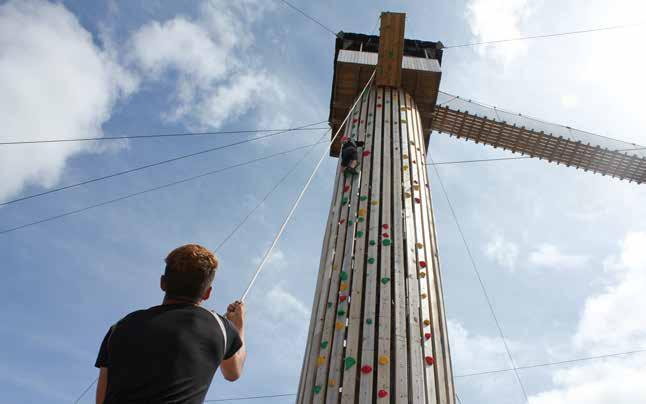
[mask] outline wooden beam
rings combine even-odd
[[[403,57],[405,22],[405,13],[395,13],[385,12],[381,14],[380,37],[376,81],[377,86],[386,86],[398,88],[401,86],[401,69]]]

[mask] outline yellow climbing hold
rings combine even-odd
[[[418,185],[413,185],[414,190],[418,191],[420,188],[420,186]]]
[[[410,157],[406,154],[404,154],[403,157],[403,159],[407,159]]]
[[[364,208],[360,208],[358,211],[358,216],[365,216],[366,214],[366,209]]]
[[[425,326],[429,326],[431,324],[430,321],[431,320],[425,319],[423,322]]]
[[[406,198],[410,198],[412,195],[410,193],[406,192],[404,193],[406,194],[404,194]]]
[[[420,272],[419,275],[421,278],[425,278],[426,277],[426,273],[424,272]]]
[[[427,294],[425,293],[423,293],[420,295],[422,299],[426,299],[427,298]]]
[[[338,330],[342,330],[344,327],[344,323],[342,322],[336,322],[335,327]]]
[[[404,165],[403,168],[404,171],[407,171],[409,167],[408,165]]]
[[[325,362],[325,357],[323,356],[318,356],[317,361],[318,366],[320,366],[324,364]]]
[[[343,282],[341,282],[339,288],[340,291],[345,291],[347,289],[348,285],[347,283]]]
[[[389,363],[389,360],[387,356],[382,356],[384,355],[380,356],[378,360],[379,364],[384,365],[385,365]]]
[[[416,243],[416,247],[419,249],[423,248],[425,246],[421,243]]]
[[[379,201],[378,200],[375,200],[371,201],[371,204],[374,205],[378,205],[379,203]]]

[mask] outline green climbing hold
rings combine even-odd
[[[325,341],[321,342],[321,349],[326,349],[328,345],[328,341]]]
[[[343,310],[338,310],[337,313],[339,316],[343,316],[345,315],[345,311]]]
[[[341,271],[340,274],[340,280],[344,281],[348,279],[348,275],[347,272],[343,271]]]
[[[327,308],[331,308],[332,307],[332,303],[330,302],[327,303]]]
[[[357,220],[357,222],[363,222],[364,221],[364,217],[359,217]]]
[[[321,389],[321,386],[319,385],[315,385],[313,388],[313,392],[316,394],[320,393]]]
[[[359,238],[363,237],[364,233],[361,231],[357,231],[356,233],[356,237]]]
[[[373,323],[371,322],[373,322],[371,318],[367,318],[369,319],[366,319],[366,324],[370,324],[369,325]]]
[[[354,223],[352,219],[349,219],[348,221],[348,225],[353,225]]]
[[[360,201],[366,201],[368,198],[368,196],[364,195],[362,196],[360,196]]]
[[[343,197],[341,201],[342,204],[346,204],[348,202],[348,198],[347,197]]]
[[[388,277],[382,277],[381,279],[381,283],[385,285],[386,284],[390,281],[390,278]]]
[[[354,358],[350,357],[346,357],[344,360],[344,366],[347,371],[349,369],[356,364],[356,360]]]
[[[382,242],[383,245],[386,246],[392,245],[390,244],[392,243],[390,239],[384,239]]]
[[[370,258],[369,257],[367,261],[368,263],[369,264],[374,264],[375,262],[375,258],[371,257]]]
[[[369,245],[373,246],[376,245],[376,241],[374,240],[370,240],[369,243]]]

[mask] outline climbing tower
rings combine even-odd
[[[404,39],[405,14],[382,13],[380,36],[340,33],[336,45],[330,121],[334,134],[349,113],[349,118],[340,135],[333,139],[331,154],[338,157],[344,139],[353,139],[366,142],[359,152],[359,175],[347,178],[338,167],[323,245],[307,343],[297,398],[297,403],[403,403],[454,404],[455,396],[430,189],[426,166],[426,153],[433,109],[437,100],[441,70],[442,43]],[[366,91],[360,96],[374,71],[376,76]],[[350,109],[359,95],[355,109]]]

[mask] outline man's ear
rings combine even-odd
[[[202,296],[202,300],[208,300],[211,294],[212,290],[212,286],[209,286]]]
[[[166,280],[165,275],[162,275],[160,278],[160,287],[162,291],[166,292]]]

